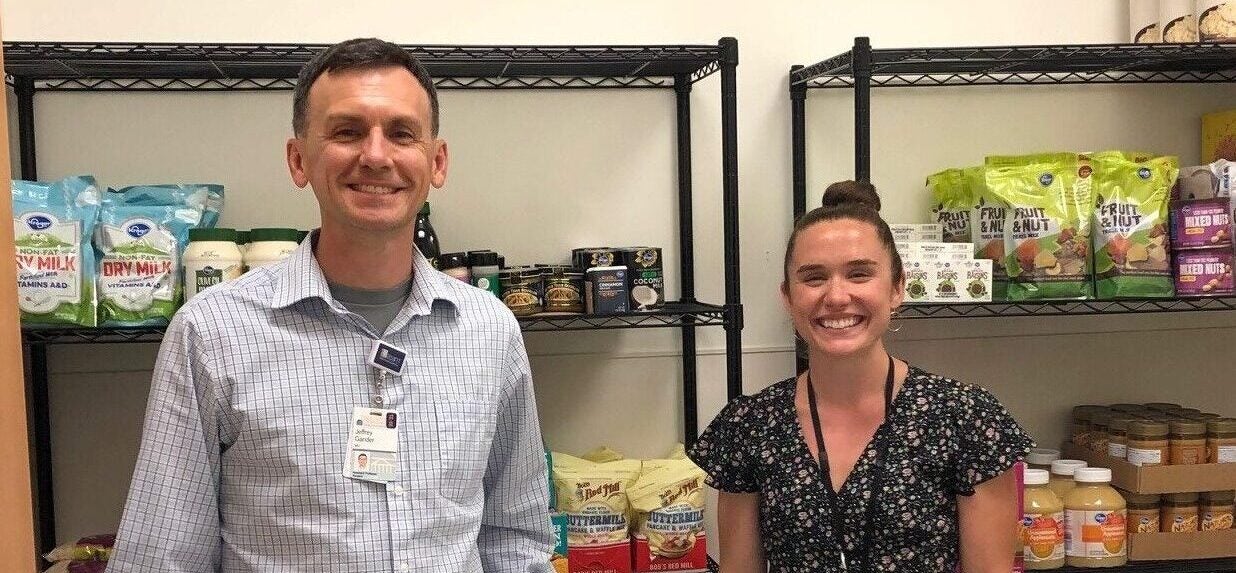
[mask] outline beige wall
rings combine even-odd
[[[870,35],[875,46],[1112,42],[1125,38],[1127,16],[1124,1],[885,2],[852,3],[773,0],[762,4],[640,0],[605,6],[564,1],[491,3],[472,0],[428,5],[361,0],[350,4],[274,2],[186,3],[170,14],[156,1],[94,4],[54,0],[0,5],[9,36],[16,39],[323,42],[370,34],[405,43],[711,43],[728,34],[740,39],[739,112],[745,391],[752,392],[792,373],[791,338],[776,295],[783,244],[790,227],[789,109],[785,77],[790,63],[808,64],[845,50],[856,35]],[[443,93],[443,129],[453,155],[448,187],[432,196],[435,225],[448,249],[490,247],[507,253],[510,262],[552,261],[582,244],[658,244],[666,248],[670,268],[676,268],[674,110],[671,92],[450,92]],[[1236,314],[1204,313],[1170,316],[909,322],[892,340],[893,350],[917,364],[990,387],[1044,444],[1059,442],[1067,409],[1072,403],[1168,399],[1236,414],[1236,398],[1220,386],[1232,379],[1225,357]],[[873,172],[893,221],[924,221],[923,176],[939,168],[978,162],[985,152],[1134,147],[1179,153],[1187,163],[1197,159],[1200,113],[1233,106],[1233,86],[1091,87],[878,90],[873,100]],[[229,187],[224,226],[313,225],[317,214],[310,198],[290,185],[281,154],[289,117],[289,94],[217,94],[41,95],[38,102],[40,172],[47,178],[88,171],[110,185],[157,181],[216,180]],[[573,453],[605,442],[636,456],[658,455],[681,436],[680,371],[674,332],[628,331],[529,336],[543,425],[552,447]],[[57,506],[62,538],[114,528],[135,453],[153,349],[147,346],[56,348],[51,355]],[[720,226],[719,81],[715,75],[697,85],[693,100],[696,201],[697,290],[703,299],[720,300],[723,265]],[[820,91],[809,95],[808,172],[813,203],[826,182],[852,175],[852,98],[848,91]],[[721,329],[700,330],[700,423],[710,420],[726,399]],[[677,292],[678,276],[668,274],[670,292]]]

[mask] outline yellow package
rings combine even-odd
[[[1205,114],[1202,118],[1202,163],[1207,164],[1211,163],[1218,159],[1225,159],[1229,161],[1236,161],[1236,110],[1230,110]]]
[[[569,547],[576,547],[625,541],[628,537],[629,527],[629,505],[627,492],[640,474],[642,466],[640,460],[623,460],[600,464],[585,461],[581,464],[569,463],[563,467],[559,465],[555,456],[554,478],[558,496],[556,508],[567,515],[567,542]]]
[[[656,555],[669,558],[678,558],[687,554],[694,546],[703,529],[705,494],[704,490],[705,472],[688,460],[660,460],[661,464],[644,472],[637,483],[631,487],[628,496],[637,516],[634,533],[647,538],[650,551]]]
[[[666,456],[667,459],[671,459],[684,460],[688,459],[685,451],[685,447],[683,443],[679,442],[672,448]]]
[[[606,463],[625,459],[624,455],[607,446],[600,446],[582,455],[582,459],[597,463]]]

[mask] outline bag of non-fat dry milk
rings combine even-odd
[[[142,326],[167,324],[177,308],[181,296],[180,261],[189,228],[212,226],[222,205],[222,187],[215,185],[154,185],[128,187],[108,194],[104,199],[94,241],[99,264],[97,286],[99,301],[99,323],[108,326]]]
[[[100,206],[100,192],[92,176],[75,176],[51,183],[14,180],[11,184],[18,290],[18,304],[23,325],[72,325],[90,327],[96,326],[96,299],[94,289],[95,254],[89,246]]]

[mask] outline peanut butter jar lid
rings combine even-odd
[[[1172,437],[1180,438],[1187,437],[1193,437],[1202,438],[1206,433],[1206,424],[1202,422],[1189,420],[1176,420],[1169,423],[1169,432]]]
[[[1169,432],[1169,426],[1166,422],[1152,421],[1136,421],[1128,424],[1127,434],[1130,439],[1138,438],[1149,439],[1162,439],[1167,437]]]
[[[1163,502],[1176,505],[1187,505],[1196,504],[1199,499],[1199,494],[1196,492],[1186,492],[1184,493],[1172,493],[1163,495]]]
[[[1123,412],[1138,413],[1143,411],[1147,408],[1139,404],[1125,403],[1110,404],[1107,409],[1118,412]]]
[[[1236,433],[1236,418],[1221,418],[1211,420],[1206,423],[1208,432],[1214,434],[1231,434]]]
[[[1230,490],[1224,491],[1201,492],[1200,497],[1201,501],[1205,503],[1218,504],[1230,504],[1236,501],[1236,491]]]
[[[1130,423],[1140,420],[1126,415],[1121,415],[1119,416],[1113,416],[1109,421],[1108,426],[1109,430],[1127,432]]]
[[[1181,404],[1169,403],[1146,403],[1142,405],[1147,409],[1154,410],[1173,410],[1182,408]]]
[[[1073,419],[1076,421],[1089,421],[1097,410],[1106,410],[1106,406],[1094,405],[1078,405],[1073,408],[1072,413]]]

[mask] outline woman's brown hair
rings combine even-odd
[[[892,276],[894,284],[898,284],[902,281],[904,272],[902,261],[896,249],[891,229],[879,214],[881,203],[878,193],[874,186],[866,182],[846,180],[834,183],[826,188],[822,201],[822,206],[806,213],[797,220],[786,246],[783,268],[783,280],[788,284],[790,262],[800,233],[807,228],[821,222],[844,219],[866,222],[875,228],[877,235],[892,261]]]

